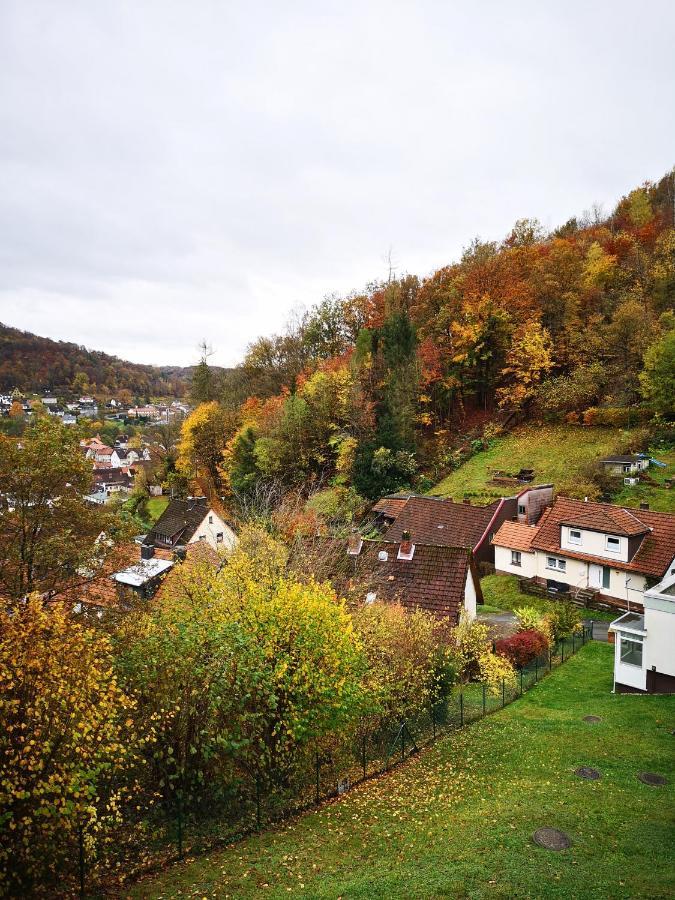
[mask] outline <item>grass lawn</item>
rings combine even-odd
[[[153,524],[158,520],[160,516],[166,509],[169,503],[169,496],[161,496],[159,497],[150,497],[145,503],[145,509],[147,513],[146,518]]]
[[[614,450],[628,439],[629,432],[613,428],[566,425],[545,426],[539,425],[525,425],[502,437],[494,439],[494,445],[470,458],[428,493],[461,500],[466,493],[476,497],[484,497],[488,501],[510,492],[506,487],[489,485],[491,470],[496,469],[515,474],[522,468],[533,468],[537,483],[553,482],[557,490],[572,496],[584,496],[584,483],[587,479],[583,469]]]
[[[675,697],[612,695],[612,647],[594,641],[509,707],[445,738],[391,774],[358,787],[337,802],[219,852],[175,866],[133,887],[131,896],[148,898],[191,897],[243,898],[304,896],[320,898],[486,898],[490,897],[603,898],[672,898],[675,887],[675,736]],[[543,825],[561,828],[569,834],[573,847],[558,854],[533,845],[532,832]],[[666,787],[648,787],[635,778],[640,770],[661,773],[670,779]],[[575,777],[574,770],[584,764],[600,769],[602,780],[591,782]],[[581,721],[589,713],[603,718],[596,726]]]
[[[664,512],[675,513],[675,489],[668,489],[664,487],[641,483],[633,487],[621,485],[620,490],[613,496],[613,502],[624,506],[639,507],[640,502],[648,502],[651,509]],[[660,468],[651,465],[648,472],[651,479],[663,486],[665,479],[675,475],[675,448],[667,451],[654,450],[649,452],[654,458],[667,464],[667,468]]]
[[[507,575],[490,575],[481,579],[481,586],[484,596],[485,606],[477,606],[478,613],[489,613],[509,611],[525,606],[536,608],[542,612],[546,612],[556,601],[521,593],[518,584],[518,580],[515,576]],[[612,621],[618,617],[619,612],[610,612],[588,609],[579,609],[582,619],[600,621]]]

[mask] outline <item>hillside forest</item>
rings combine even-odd
[[[249,346],[242,364],[222,377],[210,370],[206,354],[195,369],[192,390],[196,407],[184,424],[177,463],[184,476],[206,490],[243,501],[269,484],[312,493],[331,508],[355,504],[404,487],[424,490],[458,464],[472,443],[483,444],[513,422],[528,420],[635,428],[641,424],[668,432],[675,394],[675,172],[655,184],[647,183],[623,197],[609,216],[596,211],[546,234],[537,220],[520,219],[501,243],[474,239],[456,263],[446,265],[424,278],[409,274],[393,277],[345,297],[328,297],[296,320],[281,334],[258,338]]]

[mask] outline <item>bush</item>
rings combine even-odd
[[[533,606],[522,607],[514,610],[516,616],[518,620],[518,631],[523,632],[533,630],[537,631],[544,635],[548,646],[552,645],[554,640],[553,625],[548,611],[551,607],[551,603],[546,603],[546,612]]]
[[[504,680],[511,685],[515,680],[515,674],[511,663],[503,656],[493,652],[487,626],[476,621],[472,621],[462,613],[459,624],[455,630],[454,637],[461,666],[461,673],[463,681],[478,680],[484,682],[492,693],[498,693]]]
[[[539,656],[548,650],[549,644],[546,634],[534,629],[522,630],[511,637],[496,642],[496,652],[507,659],[517,668],[522,669]]]
[[[547,616],[551,625],[554,639],[557,641],[569,636],[573,633],[581,632],[582,626],[579,609],[569,602],[561,601],[555,601],[551,603],[551,609]]]

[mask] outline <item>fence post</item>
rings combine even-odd
[[[405,722],[403,722],[401,729],[401,760],[404,761],[405,759]]]
[[[79,882],[79,894],[81,898],[85,898],[85,867],[84,844],[83,826],[81,821],[78,826],[78,860]]]
[[[552,647],[549,647],[548,655],[549,663],[549,672],[553,671],[552,670]]]
[[[563,636],[561,643],[561,663],[564,663],[564,655],[565,643],[565,639]]]
[[[573,630],[572,635],[572,652],[574,653],[576,652],[575,643],[575,634]]]
[[[432,730],[433,739],[437,738],[436,737],[436,728],[435,707],[432,702],[431,708]]]
[[[320,801],[320,762],[318,748],[315,754],[315,766],[316,786],[315,784],[316,792],[315,797],[317,806]]]
[[[505,705],[505,680],[503,677],[502,682],[502,707],[506,706]]]
[[[261,826],[261,813],[260,790],[260,780],[259,773],[256,773],[255,785],[256,791],[256,819],[257,829],[260,830]]]
[[[460,691],[460,698],[459,696],[460,704],[460,727],[464,727],[464,708],[463,691]]]
[[[535,657],[535,683],[539,682],[538,681],[538,657]]]
[[[486,714],[486,685],[484,682],[482,685],[482,702],[483,716],[487,715]]]
[[[178,856],[179,860],[183,858],[183,833],[182,810],[182,800],[181,791],[179,790],[176,795],[177,821],[177,834]]]
[[[367,768],[366,745],[366,737],[365,732],[362,741],[362,762],[363,776],[365,780],[367,773]]]
[[[520,672],[520,695],[522,698],[523,690],[523,668],[521,665]]]

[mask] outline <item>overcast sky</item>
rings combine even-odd
[[[356,0],[258,3],[197,0],[80,0],[1,0],[0,22],[0,321],[53,338],[71,340],[139,362],[190,364],[204,336],[215,349],[214,363],[237,363],[250,339],[282,328],[291,310],[384,276],[389,246],[400,271],[424,274],[456,259],[474,236],[500,240],[518,217],[533,216],[551,229],[598,201],[609,211],[620,196],[646,179],[656,180],[675,164],[675,3],[671,0],[585,2],[408,2]]]

